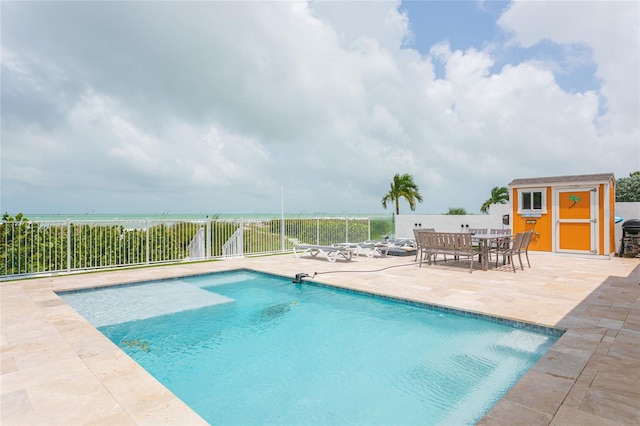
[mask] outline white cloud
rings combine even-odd
[[[640,114],[640,95],[638,87],[640,68],[640,3],[633,1],[616,1],[612,2],[592,1],[548,1],[540,2],[518,1],[513,3],[506,13],[497,22],[506,29],[512,31],[515,41],[527,48],[544,40],[566,45],[576,44],[586,46],[593,51],[593,58],[597,66],[596,74],[603,82],[601,93],[605,99],[608,113],[603,121],[610,131],[621,130],[627,132],[637,131]]]
[[[16,212],[69,211],[205,212],[209,213],[278,212],[280,187],[285,188],[289,212],[382,212],[380,201],[395,173],[413,173],[425,199],[418,212],[440,213],[455,205],[477,212],[493,186],[506,184],[514,178],[613,171],[620,177],[640,168],[638,140],[638,58],[628,52],[637,47],[638,7],[623,2],[624,13],[604,2],[577,4],[570,2],[516,2],[498,21],[524,47],[544,41],[585,47],[567,50],[572,62],[594,59],[603,90],[569,93],[557,84],[554,72],[563,72],[547,63],[526,59],[494,70],[494,49],[453,51],[445,42],[434,46],[426,57],[402,45],[410,35],[408,16],[398,12],[398,2],[80,2],[49,4],[32,2],[3,4],[2,73],[2,209]],[[435,67],[444,67],[444,77],[436,78]],[[599,115],[602,99],[606,100],[606,116]],[[621,25],[600,24],[612,19]]]

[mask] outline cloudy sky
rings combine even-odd
[[[494,186],[504,186],[516,178],[613,172],[619,179],[640,168],[640,3],[636,1],[374,1],[309,1],[92,2],[1,2],[1,212],[18,213],[280,213],[282,188],[285,213],[384,213],[381,202],[395,173],[412,173],[424,199],[415,213],[443,213],[456,206],[476,214]],[[401,213],[410,213],[407,203],[401,202]]]

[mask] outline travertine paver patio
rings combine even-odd
[[[557,326],[568,330],[551,349],[494,407],[480,423],[488,425],[539,424],[577,425],[640,424],[640,271],[638,259],[614,258],[608,260],[532,253],[532,267],[514,274],[507,268],[469,273],[467,269],[450,262],[444,265],[418,267],[410,257],[357,258],[350,262],[331,263],[314,259],[296,259],[291,254],[254,258],[42,278],[1,283],[2,355],[0,386],[2,398],[0,423],[4,425],[67,424],[201,424],[205,422],[61,300],[54,291],[74,289],[245,268],[292,277],[297,273],[317,274],[316,281],[550,326]]]

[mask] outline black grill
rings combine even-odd
[[[637,255],[639,251],[640,247],[640,225],[640,219],[630,219],[622,223],[622,237],[620,247],[619,256],[623,256],[626,252],[632,255]]]
[[[640,232],[640,219],[630,219],[624,222],[623,221],[622,227],[623,231],[628,234],[636,234]]]

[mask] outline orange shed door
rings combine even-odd
[[[596,253],[597,225],[597,189],[589,188],[578,188],[576,189],[556,189],[555,193],[556,221],[555,250],[559,252],[592,253]]]

